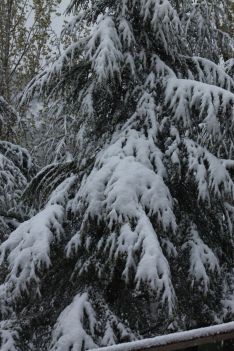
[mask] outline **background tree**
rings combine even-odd
[[[227,1],[228,17],[228,22],[226,23],[222,23],[220,30],[223,31],[229,35],[233,38],[234,34],[234,4],[233,0],[229,0]],[[225,60],[227,60],[234,57],[233,56],[234,44],[233,44],[229,51],[227,51],[224,55]]]
[[[59,0],[36,0],[32,1],[26,0],[2,0],[0,6],[0,17],[1,15],[0,29],[0,94],[9,101],[15,101],[16,96],[42,66],[46,59],[50,49],[47,45],[50,33],[50,28],[51,18],[55,5],[59,3]]]

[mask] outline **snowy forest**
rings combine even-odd
[[[230,0],[0,0],[0,351],[81,351],[234,321],[234,2]]]

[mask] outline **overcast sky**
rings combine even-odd
[[[58,16],[54,15],[52,21],[52,27],[58,36],[60,35],[65,16],[64,14],[66,9],[68,6],[70,2],[70,0],[62,0],[61,4],[58,7],[58,12],[61,13],[61,16]]]
[[[61,31],[65,16],[64,14],[70,2],[70,0],[62,0],[60,5],[57,6],[57,12],[61,13],[61,16],[57,16],[55,12],[53,15],[52,20],[52,28],[58,36],[60,35]],[[28,19],[26,24],[29,28],[33,24],[34,18],[34,13],[32,13]],[[31,1],[33,0],[29,0]]]

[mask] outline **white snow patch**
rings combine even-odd
[[[50,246],[54,240],[59,240],[63,233],[62,225],[64,214],[64,210],[62,206],[56,205],[50,205],[29,220],[21,224],[16,230],[12,232],[7,240],[1,244],[0,249],[1,256],[0,257],[1,263],[6,257],[10,271],[7,277],[5,285],[10,290],[13,299],[19,297],[23,291],[28,292],[28,285],[33,281],[39,284],[39,279],[37,274],[37,270],[40,270],[44,267],[49,267],[51,263],[50,258]]]
[[[82,294],[78,294],[74,299],[71,304],[66,307],[60,315],[55,326],[54,330],[52,334],[52,340],[51,345],[49,351],[71,351],[88,350],[97,346],[93,340],[95,333],[96,320],[95,313],[88,299],[88,293],[84,293]],[[86,318],[88,325],[90,335],[85,331],[83,324]]]

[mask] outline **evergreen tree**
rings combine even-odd
[[[57,61],[29,84],[24,99],[43,91],[58,122],[53,136],[58,143],[63,140],[63,151],[53,164],[48,165],[37,174],[23,194],[31,218],[18,226],[0,246],[1,258],[5,264],[7,272],[0,288],[1,314],[10,323],[7,332],[14,341],[11,351],[19,344],[21,351],[25,349],[62,351],[90,349],[98,345],[109,345],[138,338],[209,325],[233,319],[234,310],[233,279],[233,223],[234,215],[233,152],[234,85],[232,63],[219,64],[233,45],[231,37],[219,28],[227,20],[225,0],[178,1],[160,0],[94,0],[72,0],[69,9],[75,16],[65,30],[74,40]]]
[[[0,96],[0,166],[0,221],[1,225],[0,234],[0,241],[2,242],[5,237],[17,226],[18,221],[22,220],[21,215],[16,209],[17,203],[30,178],[34,173],[34,166],[31,158],[27,150],[14,143],[16,140],[16,126],[18,118],[17,114],[13,108],[7,104],[7,102]]]
[[[35,174],[35,167],[28,151],[24,148],[16,144],[17,138],[17,123],[19,118],[15,110],[0,96],[0,243],[7,239],[12,230],[16,229],[20,222],[25,221],[25,214],[20,203],[21,196],[30,179]],[[2,320],[0,323],[0,330],[1,350],[8,350],[15,351],[15,341],[18,337],[17,325],[13,331],[11,320]],[[0,273],[1,282],[5,274],[5,267],[1,264]]]

